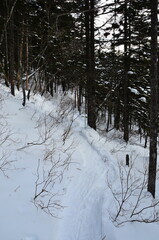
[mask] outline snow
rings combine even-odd
[[[147,101],[145,97],[141,97],[139,100],[146,103]]]
[[[100,134],[86,126],[85,115],[80,116],[77,111],[71,107],[74,101],[69,94],[65,96],[61,94],[55,95],[53,99],[31,94],[30,100],[24,108],[22,105],[22,96],[21,92],[17,92],[15,97],[11,96],[8,89],[0,84],[0,99],[1,111],[0,128],[1,136],[0,140],[1,148],[0,154],[1,157],[0,164],[6,163],[3,169],[0,169],[0,190],[1,194],[0,203],[1,208],[0,213],[0,222],[1,228],[0,235],[0,239],[7,240],[125,240],[132,240],[136,239],[145,240],[158,240],[159,230],[157,222],[149,224],[136,222],[129,222],[129,211],[131,207],[127,201],[124,207],[129,210],[118,218],[118,223],[126,220],[126,223],[119,225],[111,219],[115,217],[118,207],[114,197],[116,193],[121,198],[120,191],[121,191],[120,172],[126,174],[129,169],[125,164],[125,156],[129,153],[130,161],[130,165],[133,166],[130,174],[132,183],[139,178],[139,182],[142,181],[144,171],[148,163],[148,149],[143,148],[144,143],[139,141],[138,136],[131,137],[129,145],[124,143],[119,132],[110,131],[107,135]],[[151,196],[143,189],[144,199],[142,199],[140,208],[146,204],[152,202]],[[133,205],[136,201],[135,196],[132,196],[129,202]],[[143,214],[149,217],[150,210]],[[157,187],[157,197],[159,194]]]
[[[130,75],[132,75],[136,74],[136,73],[132,71],[130,71],[126,72]]]
[[[130,91],[136,95],[139,95],[139,91],[137,89],[129,87]]]

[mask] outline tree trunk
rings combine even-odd
[[[127,4],[127,0],[125,0],[124,15],[124,79],[123,83],[124,99],[123,119],[124,134],[124,138],[125,142],[128,142],[129,138],[129,105],[128,100],[129,102],[128,95],[128,89],[129,83],[128,85],[129,80],[128,78],[129,64],[128,47],[128,21]]]
[[[22,71],[23,73],[22,64],[23,52],[23,48],[24,32],[24,27],[22,23],[21,34],[20,39],[18,43],[19,46],[18,47],[19,54],[18,55],[18,63],[17,78],[17,86],[19,92],[20,88],[22,80]]]
[[[26,103],[26,99],[25,84],[25,80],[23,80],[23,68],[22,63],[23,53],[23,49],[24,35],[24,23],[23,21],[22,31],[21,42],[20,46],[21,44],[20,55],[20,74],[21,84],[23,95],[23,100],[22,104],[24,107]],[[27,74],[26,77],[27,79]]]
[[[116,130],[119,130],[120,126],[120,101],[119,90],[117,90],[117,101],[115,107],[114,123],[114,126]]]
[[[29,70],[29,49],[28,34],[28,20],[26,24],[27,25],[26,28],[26,82],[25,87],[26,85],[26,90],[28,90],[29,86],[28,72]]]
[[[151,92],[150,113],[150,144],[149,163],[148,184],[148,190],[152,195],[155,199],[156,178],[157,157],[157,138],[158,118],[158,83],[157,56],[157,25],[158,21],[157,16],[157,10],[158,0],[151,0],[151,73]]]
[[[4,31],[5,41],[5,57],[4,61],[6,62],[4,62],[5,70],[4,68],[5,74],[5,83],[8,88],[9,86],[9,81],[8,83],[9,75],[9,69],[8,62],[9,64],[8,55],[8,38],[7,33],[8,35],[7,30],[7,29],[6,27]]]
[[[80,82],[78,88],[77,100],[77,104],[79,113],[81,114],[81,110],[82,100],[82,85]]]
[[[11,85],[11,94],[14,95],[15,95],[14,84],[14,64],[15,66],[14,61],[14,26],[13,13],[10,19],[9,30],[9,81]]]
[[[94,129],[96,129],[96,113],[95,94],[95,58],[94,39],[94,0],[85,0],[85,5],[86,9],[85,18],[86,38],[86,60],[87,84],[87,107],[88,121],[88,125]]]

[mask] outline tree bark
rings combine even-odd
[[[11,85],[11,94],[14,95],[15,95],[14,84],[14,64],[15,66],[14,61],[14,17],[12,13],[10,20],[9,29],[9,81]]]
[[[9,86],[9,81],[8,83],[9,75],[9,69],[8,62],[9,64],[8,56],[9,58],[8,51],[8,38],[7,33],[8,35],[7,30],[7,29],[6,27],[4,31],[5,41],[5,60],[4,58],[5,62],[5,83],[8,88]]]
[[[128,142],[129,138],[129,106],[128,89],[128,85],[129,80],[128,78],[129,64],[128,47],[128,21],[127,4],[127,0],[125,0],[124,13],[124,79],[123,83],[124,101],[123,118],[124,135],[123,139],[124,137],[125,142]]]
[[[25,83],[26,87],[25,85],[26,89],[27,91],[29,87],[28,70],[29,72],[29,46],[28,37],[29,39],[28,32],[28,22],[27,20],[26,27],[26,85]]]
[[[87,89],[87,110],[88,120],[88,124],[91,128],[96,129],[96,112],[95,93],[95,58],[94,39],[94,0],[85,0],[85,5],[86,9],[85,18],[86,38],[86,59],[87,85],[86,83]]]
[[[152,195],[155,199],[156,178],[157,157],[157,143],[158,113],[158,83],[157,56],[157,25],[158,21],[157,16],[157,12],[158,0],[151,0],[151,73],[150,71],[151,80],[150,85],[151,83],[151,92],[150,113],[150,144],[149,163],[148,184],[148,190]]]

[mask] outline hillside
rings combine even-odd
[[[72,107],[73,103],[71,94],[64,95],[60,92],[52,98],[32,94],[25,107],[22,106],[22,92],[17,92],[14,98],[6,87],[0,84],[0,102],[1,108],[0,131],[0,143],[1,147],[0,156],[0,196],[1,215],[0,222],[1,228],[0,239],[7,240],[128,240],[158,240],[159,232],[157,221],[159,208],[158,203],[159,192],[158,181],[157,186],[156,200],[153,200],[146,190],[146,179],[148,160],[148,149],[143,148],[144,144],[137,135],[131,136],[130,142],[126,146],[121,137],[121,133],[113,130],[106,134],[104,130],[97,132],[86,126],[85,115],[79,115],[78,111]],[[128,168],[125,162],[125,158],[128,153],[130,161]],[[145,223],[150,221],[154,223]]]

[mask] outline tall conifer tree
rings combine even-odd
[[[155,199],[156,176],[157,160],[157,145],[158,125],[158,78],[157,73],[158,75],[157,66],[157,57],[158,59],[157,52],[157,23],[158,25],[157,12],[158,0],[151,0],[151,73],[150,71],[151,77],[151,92],[150,113],[150,148],[149,165],[148,186],[148,190],[152,195]]]

